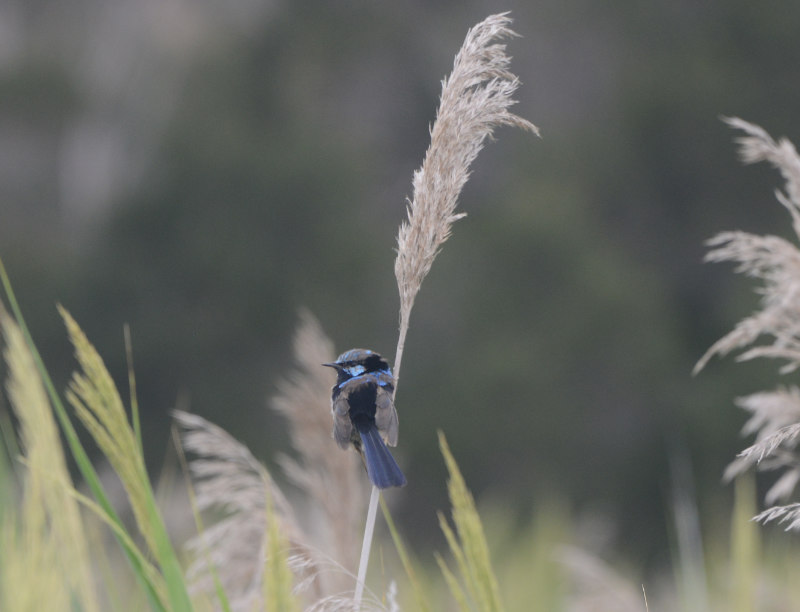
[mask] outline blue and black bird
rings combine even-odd
[[[380,489],[405,486],[406,479],[386,445],[396,446],[398,435],[398,419],[393,399],[395,381],[388,363],[379,353],[365,349],[352,349],[340,355],[335,362],[323,364],[336,370],[338,377],[332,391],[333,437],[342,449],[346,449],[351,443],[361,455],[371,482]]]

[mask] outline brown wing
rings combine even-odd
[[[333,436],[339,446],[344,449],[347,449],[350,443],[353,427],[348,414],[349,406],[346,400],[341,395],[332,403],[333,425]]]
[[[376,398],[376,408],[375,421],[378,429],[386,443],[391,446],[396,446],[398,439],[398,432],[399,426],[397,413],[393,402],[392,395],[382,387],[379,387]]]

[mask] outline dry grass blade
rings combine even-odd
[[[58,609],[51,606],[62,597],[66,607],[71,599],[87,612],[99,609],[92,578],[89,553],[79,506],[70,492],[73,487],[68,471],[57,425],[31,353],[16,322],[0,306],[0,325],[5,342],[4,354],[9,370],[7,389],[20,428],[21,448],[25,459],[24,502],[18,528],[21,534],[9,532],[14,521],[4,524],[2,582],[6,583],[1,601],[8,610]],[[24,597],[33,597],[40,607],[26,607],[34,601],[26,601]]]
[[[185,585],[183,572],[157,506],[146,470],[141,446],[134,430],[128,420],[124,406],[115,385],[100,356],[71,315],[64,308],[59,307],[81,369],[73,374],[66,396],[80,419],[104,454],[124,487],[138,527],[164,579],[165,592],[158,592],[158,586],[145,576],[144,567],[136,553],[125,545],[139,577],[147,580],[153,597],[167,597],[171,610],[187,611],[192,607]],[[93,492],[101,501],[107,515],[114,515],[102,488],[92,486]],[[97,478],[90,466],[80,468],[87,478]],[[76,454],[79,464],[85,460],[85,454]],[[151,603],[159,607],[161,603],[153,599]]]
[[[318,321],[307,311],[301,311],[300,324],[294,338],[294,351],[296,366],[278,386],[280,392],[272,401],[273,408],[287,419],[291,441],[299,459],[282,456],[280,462],[289,478],[307,494],[313,514],[306,531],[323,554],[340,566],[339,571],[327,572],[320,576],[323,593],[333,593],[344,589],[352,580],[351,574],[355,571],[363,518],[363,502],[367,493],[366,481],[356,453],[342,452],[331,440],[330,391],[334,381],[332,372],[319,365],[335,359],[332,342],[324,333]]]
[[[270,490],[266,489],[266,524],[264,548],[266,552],[266,558],[263,568],[263,583],[262,587],[265,612],[300,612],[299,603],[293,592],[293,569],[289,555],[289,539],[283,529],[282,521],[276,516],[271,497]]]
[[[18,517],[12,509],[5,510],[0,525],[0,543],[3,563],[0,567],[0,609],[27,612],[37,612],[41,610],[69,610],[72,599],[70,587],[62,572],[63,568],[59,558],[59,546],[46,528],[43,512],[37,510],[33,504],[26,504]]]
[[[516,35],[508,27],[511,21],[507,14],[497,14],[489,17],[471,29],[455,59],[452,73],[443,82],[439,109],[431,133],[431,142],[421,167],[413,174],[413,196],[408,205],[408,219],[400,227],[397,239],[398,246],[395,270],[400,296],[400,340],[394,366],[395,377],[399,375],[402,347],[412,306],[423,280],[428,273],[439,250],[450,234],[452,223],[464,215],[455,213],[458,197],[469,176],[470,166],[495,127],[506,125],[515,126],[538,133],[538,129],[531,123],[511,113],[509,109],[515,102],[512,97],[520,82],[508,69],[510,59],[505,52],[505,46],[494,41]]]

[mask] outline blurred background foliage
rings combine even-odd
[[[398,326],[393,244],[413,175],[427,147],[441,83],[468,28],[495,11],[510,9],[520,38],[509,42],[513,70],[523,81],[514,111],[541,127],[542,139],[503,129],[478,159],[460,204],[469,216],[458,224],[420,293],[412,319],[397,402],[401,420],[400,458],[411,484],[394,497],[399,521],[421,536],[437,532],[435,510],[447,506],[435,431],[444,430],[472,491],[525,521],[531,508],[566,499],[576,516],[600,517],[602,542],[645,565],[667,559],[671,457],[689,458],[701,505],[723,505],[733,492],[719,482],[723,468],[741,446],[737,433],[743,421],[732,398],[775,385],[774,367],[715,361],[696,379],[690,369],[706,348],[756,305],[749,285],[721,266],[702,265],[704,239],[729,228],[790,236],[789,218],[771,196],[778,177],[765,166],[742,169],[720,115],[736,115],[798,142],[800,3],[615,2],[449,2],[193,1],[9,0],[0,9],[0,250],[47,365],[63,384],[74,365],[54,304],[69,307],[125,389],[124,322],[131,326],[146,451],[157,471],[169,441],[169,410],[179,403],[229,430],[266,461],[288,448],[282,421],[267,408],[276,383],[291,365],[290,340],[300,306],[317,314],[339,350],[365,345],[393,357]]]

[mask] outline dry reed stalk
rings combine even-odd
[[[401,223],[397,238],[397,253],[395,271],[400,299],[399,332],[393,368],[394,378],[398,381],[411,310],[422,283],[430,270],[435,257],[450,234],[452,224],[466,213],[455,213],[459,194],[469,177],[471,165],[495,127],[506,125],[522,128],[538,134],[538,128],[531,123],[511,113],[509,109],[515,102],[512,96],[520,84],[518,78],[509,71],[510,58],[505,52],[506,46],[496,41],[517,35],[509,27],[511,20],[507,13],[490,16],[470,29],[461,48],[455,58],[452,73],[443,80],[439,107],[431,132],[431,140],[421,167],[413,175],[413,196],[407,207],[407,220]],[[379,494],[374,487],[370,499],[354,602],[355,606],[359,605],[364,585]]]
[[[519,85],[519,79],[509,71],[510,58],[505,52],[506,46],[495,41],[517,36],[509,27],[511,20],[506,13],[490,16],[469,30],[462,46],[455,58],[452,73],[443,80],[440,104],[431,132],[431,141],[422,165],[413,175],[413,198],[409,200],[407,208],[408,218],[401,225],[398,232],[395,271],[400,296],[399,335],[393,373],[398,378],[411,309],[421,285],[442,245],[450,235],[452,224],[466,214],[455,212],[459,194],[470,175],[470,166],[495,128],[506,125],[518,127],[538,134],[538,128],[528,121],[510,113],[509,108],[516,102],[512,97]]]

